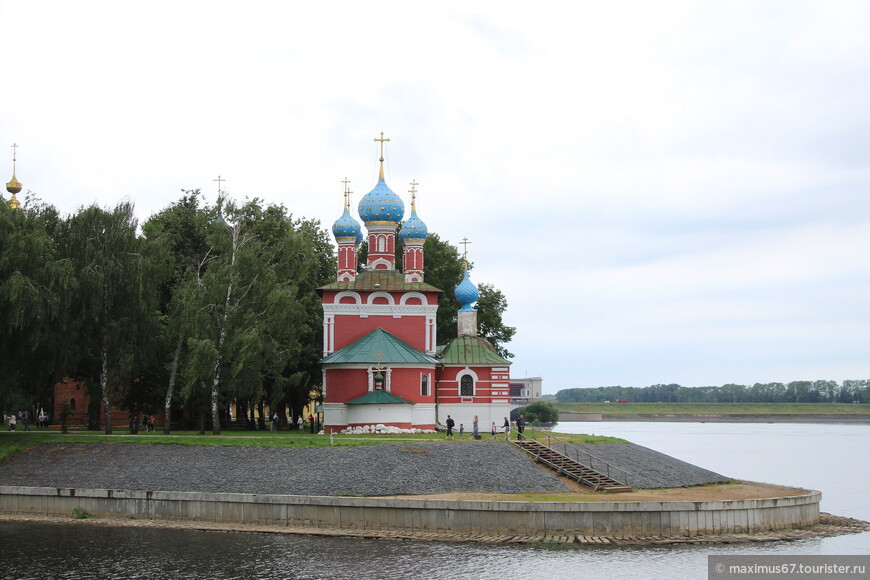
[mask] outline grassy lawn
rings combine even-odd
[[[640,403],[554,403],[560,411],[586,413],[602,413],[608,415],[665,414],[752,414],[765,415],[788,414],[798,415],[805,414],[870,414],[870,405],[814,403]]]
[[[333,442],[329,436],[296,431],[223,431],[221,435],[201,435],[196,431],[174,431],[169,437],[159,432],[130,435],[128,429],[114,429],[114,435],[106,435],[101,432],[71,429],[67,435],[57,430],[23,432],[19,430],[15,432],[0,431],[0,462],[32,446],[43,443],[114,443],[249,446],[284,447],[307,447],[354,446],[410,442],[439,442],[447,444],[475,444],[471,438],[446,440],[443,434],[359,435],[336,435]],[[578,443],[625,442],[620,439],[608,437],[577,434],[554,434],[564,441]],[[543,431],[534,435],[544,435],[544,441],[548,432]],[[527,434],[532,434],[533,428],[527,428]],[[502,434],[497,440],[504,441]],[[484,441],[491,439],[486,434]]]

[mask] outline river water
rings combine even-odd
[[[38,524],[0,523],[0,573],[5,578],[109,578],[248,579],[453,578],[495,579],[536,578],[642,579],[653,578],[706,578],[708,554],[870,554],[870,532],[836,537],[750,545],[607,548],[568,546],[485,545],[172,530],[84,526],[73,524]],[[868,482],[870,478],[870,425],[771,424],[599,422],[558,424],[557,431],[618,436],[734,478],[812,488],[823,491],[822,511],[869,520]]]

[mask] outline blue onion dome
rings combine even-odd
[[[404,204],[399,196],[387,186],[382,176],[375,187],[360,200],[358,210],[360,217],[364,223],[377,222],[391,222],[397,224],[401,222],[404,216]]]
[[[425,240],[428,235],[427,225],[417,216],[416,211],[412,205],[412,209],[410,218],[404,222],[399,233],[399,238],[404,242],[408,240]]]
[[[334,235],[337,240],[343,238],[354,238],[358,244],[362,241],[362,236],[361,225],[350,215],[348,207],[345,207],[342,216],[333,223],[332,230]]]
[[[478,288],[470,281],[467,267],[465,270],[463,279],[454,291],[454,295],[458,301],[462,304],[460,311],[466,311],[475,310],[471,305],[477,301],[479,296]]]

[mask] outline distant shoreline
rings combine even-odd
[[[728,423],[807,423],[830,424],[870,424],[870,415],[864,414],[713,414],[653,413],[619,414],[573,412],[559,411],[559,422],[705,422]]]

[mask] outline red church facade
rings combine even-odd
[[[474,416],[478,415],[482,431],[494,420],[499,426],[509,413],[510,362],[499,356],[492,345],[476,336],[476,313],[470,305],[477,300],[477,290],[466,276],[455,292],[463,307],[460,311],[459,336],[449,344],[438,347],[436,317],[441,290],[423,282],[424,253],[423,244],[429,232],[416,213],[416,182],[412,182],[411,216],[404,222],[404,202],[385,184],[382,155],[378,183],[359,203],[358,212],[367,230],[368,254],[366,266],[357,268],[356,251],[363,238],[361,226],[350,214],[349,192],[345,191],[344,212],[332,227],[339,248],[337,281],[319,289],[323,308],[323,347],[324,429],[331,433],[355,427],[382,425],[404,429],[432,430],[446,421],[447,415],[470,426]],[[400,273],[395,266],[396,235],[403,241],[405,271]]]

